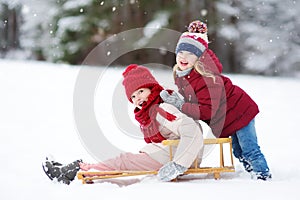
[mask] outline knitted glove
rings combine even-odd
[[[177,109],[181,110],[182,108],[183,103],[184,105],[184,100],[181,99],[178,94],[174,91],[173,90],[172,94],[169,94],[169,92],[165,90],[162,90],[160,93],[160,95],[164,102],[174,105]]]
[[[172,161],[167,163],[164,166],[159,169],[158,173],[158,177],[163,181],[170,181],[176,178],[180,175],[187,171],[187,168],[175,163],[175,162]]]

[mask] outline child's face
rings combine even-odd
[[[196,55],[190,52],[186,51],[181,51],[177,53],[176,58],[177,65],[179,66],[180,70],[185,70],[193,67],[197,60],[198,59]]]
[[[132,96],[131,94],[131,99],[135,107],[139,108],[140,109],[141,109],[143,104],[145,103],[143,102],[147,102],[148,98],[148,97],[151,93],[151,90],[148,88],[141,88],[133,92]]]

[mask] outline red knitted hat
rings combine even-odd
[[[141,88],[151,88],[159,84],[148,69],[147,68],[143,66],[139,66],[136,64],[131,64],[124,70],[123,75],[124,79],[122,83],[123,84],[125,89],[126,95],[129,101],[132,102],[131,97],[132,93],[137,90]]]

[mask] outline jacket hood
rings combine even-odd
[[[215,74],[221,74],[222,72],[223,67],[218,58],[215,54],[211,49],[206,49],[199,59],[201,63],[203,63],[205,67],[206,70],[211,72]]]

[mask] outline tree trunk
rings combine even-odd
[[[20,12],[20,8],[18,7],[10,9],[7,4],[2,4],[1,14],[1,18],[3,18],[4,25],[1,31],[1,50],[4,52],[10,51],[8,50],[19,48],[19,26]]]

